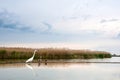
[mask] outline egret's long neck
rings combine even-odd
[[[33,59],[34,58],[36,51],[35,51],[33,55]]]

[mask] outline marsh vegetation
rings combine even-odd
[[[41,57],[43,59],[84,59],[99,58],[110,58],[111,56],[111,54],[109,52],[99,51],[83,50],[77,50],[65,49],[49,48],[41,48],[40,50],[39,48],[35,56],[35,59],[39,59]],[[0,59],[27,59],[33,55],[33,53],[34,49],[28,48],[0,48]]]

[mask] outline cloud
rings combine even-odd
[[[42,24],[43,24],[47,27],[45,31],[48,32],[50,32],[52,28],[52,25],[46,22],[42,22]]]
[[[12,30],[17,31],[33,32],[46,33],[50,32],[51,28],[52,30],[52,25],[44,21],[45,22],[39,21],[39,23],[40,24],[36,25],[29,23],[23,23],[18,16],[17,16],[13,13],[11,13],[4,9],[5,10],[0,10],[0,29]]]
[[[99,22],[101,23],[110,22],[119,21],[119,19],[111,19],[105,20],[107,19],[103,19]]]
[[[74,19],[64,20],[60,20],[54,23],[53,26],[53,30],[59,33],[66,34],[80,34],[86,32],[86,34],[95,33],[96,36],[102,37],[106,37],[110,38],[117,37],[119,35],[120,31],[120,21],[117,19],[113,19],[107,20],[107,23],[106,21],[105,23],[106,20],[104,20],[104,24],[103,22],[102,25],[99,21],[99,18],[89,18],[88,20]]]
[[[13,14],[8,12],[7,10],[4,10],[0,11],[0,28],[3,29],[13,30],[24,31],[32,31],[29,26],[26,25],[19,22],[16,15]]]
[[[120,19],[111,19],[108,21],[118,21]]]
[[[5,1],[4,1],[3,5],[5,6],[2,6],[2,1],[1,4],[2,7],[8,8],[7,9],[16,13],[21,19],[22,17],[22,22],[17,19],[17,20],[15,19],[10,20],[10,24],[9,21],[4,21],[5,22],[7,22],[4,27],[8,29],[23,30],[25,29],[27,31],[32,30],[36,32],[45,33],[52,32],[64,34],[80,34],[84,31],[89,34],[89,32],[94,33],[94,32],[101,33],[101,35],[102,35],[113,37],[119,34],[119,17],[117,17],[118,19],[115,19],[114,16],[111,18],[113,19],[102,19],[101,21],[101,17],[104,18],[104,16],[106,16],[113,15],[110,12],[111,11],[115,8],[110,9],[110,11],[106,12],[109,8],[107,3],[103,4],[99,4],[99,0],[94,0],[90,1],[88,0],[82,1],[84,0],[79,0],[73,1],[75,0],[65,1],[67,0],[58,1],[54,0],[50,1],[41,1],[37,0],[36,2],[31,0],[32,1],[24,1],[23,0],[19,2],[17,1],[11,4]],[[113,12],[117,13],[116,11],[119,11],[119,9],[115,11]],[[16,23],[12,23],[11,21],[15,22]],[[99,16],[100,18],[96,18]],[[8,5],[9,6],[6,6],[4,5]],[[10,13],[6,13],[9,14],[10,16]],[[16,3],[16,5],[13,4]],[[18,5],[20,6],[15,6]],[[100,13],[103,12],[105,13]],[[108,15],[109,12],[110,14]],[[8,20],[8,18],[6,19],[7,20]],[[0,23],[3,23],[3,21],[2,22]],[[106,8],[105,6],[106,4]],[[9,25],[7,24],[9,23]],[[11,19],[11,16],[10,18]],[[113,30],[115,31],[112,31]]]
[[[102,28],[103,31],[105,31],[105,34],[108,36],[113,37],[117,37],[120,33],[120,23],[119,19],[102,19],[100,22],[100,24]]]
[[[103,19],[99,22],[102,23],[107,22],[107,20]]]

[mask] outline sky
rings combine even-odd
[[[20,47],[41,48],[60,48],[81,49],[87,49],[94,50],[107,51],[113,54],[120,54],[120,8],[120,1],[118,0],[0,0],[0,46],[3,47]]]

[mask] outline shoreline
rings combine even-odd
[[[22,59],[22,60],[11,60],[12,59],[0,60],[0,64],[16,64],[16,63],[33,64],[33,63],[38,63],[38,64],[45,63],[45,64],[48,64],[48,63],[107,63],[107,64],[120,64],[120,62],[117,61],[113,61],[112,62],[108,60],[108,61],[103,61],[104,59],[100,59],[100,60],[96,59],[94,59],[99,61],[94,61],[94,60],[92,61],[92,59],[60,59],[60,60],[55,60],[55,59],[54,60],[41,60],[41,61],[39,61],[35,59],[35,60],[33,60],[33,62],[30,62],[30,63],[26,63],[26,60],[25,59]],[[109,59],[109,58],[108,58]],[[102,60],[102,61],[101,61]]]

